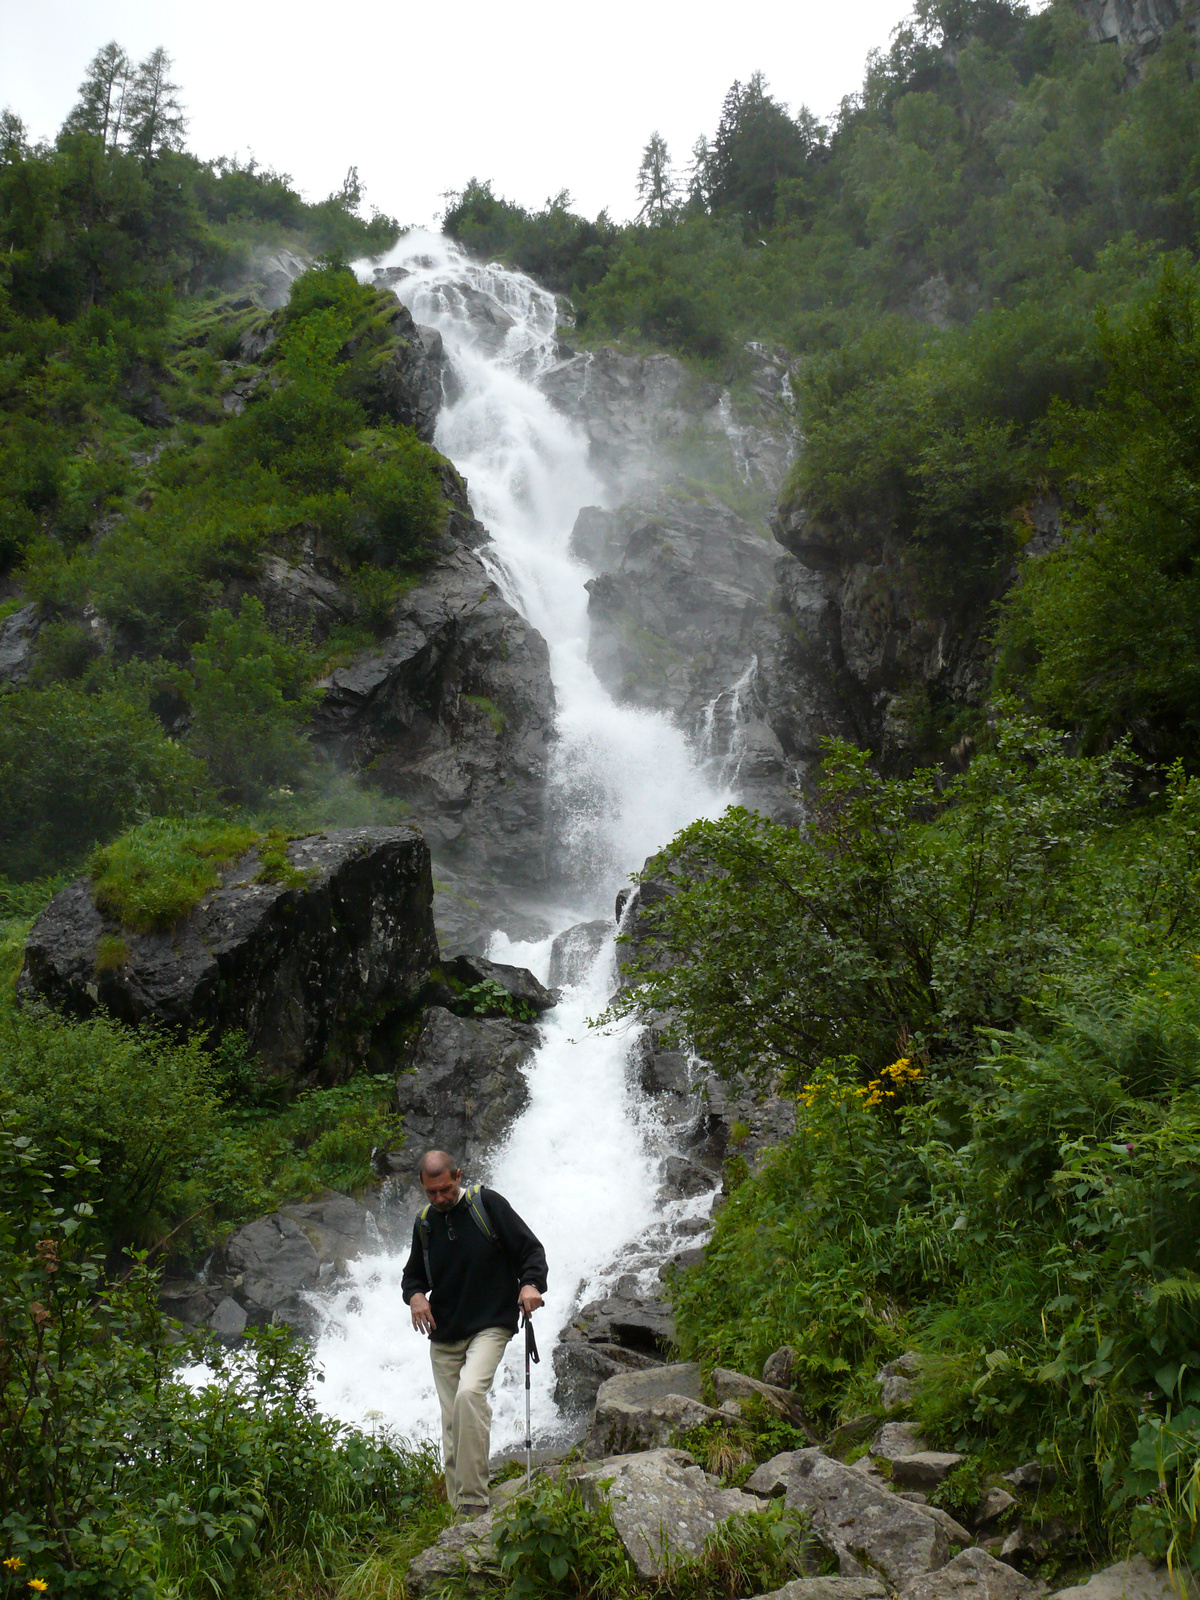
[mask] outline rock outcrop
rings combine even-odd
[[[426,1012],[407,1066],[397,1080],[397,1107],[403,1115],[408,1153],[432,1147],[446,1148],[472,1173],[485,1152],[497,1147],[530,1098],[524,1070],[537,1042],[537,1029],[530,1024],[498,1019],[476,1019],[457,1016],[439,1005]]]
[[[223,870],[217,887],[175,927],[167,932],[133,933],[96,908],[91,879],[81,877],[55,897],[31,928],[18,989],[23,1000],[38,998],[81,1016],[101,1006],[123,1020],[205,1031],[214,1042],[228,1029],[239,1029],[267,1071],[294,1079],[331,1076],[366,1057],[372,1028],[381,1016],[413,1004],[424,989],[438,954],[433,922],[429,850],[420,834],[408,827],[352,829],[306,836],[288,844],[288,865],[307,879],[301,888],[259,880],[260,860],[253,850]]]
[[[1197,19],[1184,0],[1076,0],[1093,41],[1116,45],[1126,66],[1128,82],[1140,77],[1146,62],[1160,47],[1163,37],[1171,28],[1182,22],[1195,37],[1197,33]]]

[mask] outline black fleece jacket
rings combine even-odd
[[[542,1245],[512,1207],[498,1192],[482,1187],[480,1196],[497,1238],[494,1243],[485,1238],[464,1197],[446,1214],[430,1205],[428,1244],[432,1285],[428,1282],[418,1220],[414,1224],[411,1252],[402,1276],[402,1295],[407,1304],[418,1291],[428,1296],[436,1326],[430,1336],[433,1343],[463,1340],[488,1327],[501,1327],[515,1333],[520,1319],[517,1298],[520,1288],[530,1283],[543,1295],[547,1286],[547,1263]]]

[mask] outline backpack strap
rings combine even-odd
[[[488,1214],[482,1193],[482,1183],[476,1182],[464,1189],[462,1198],[466,1200],[470,1216],[488,1241],[497,1247],[501,1248],[495,1229]],[[430,1230],[429,1215],[431,1204],[426,1204],[418,1214],[417,1225],[423,1254],[427,1285],[430,1293],[433,1286],[429,1247]]]

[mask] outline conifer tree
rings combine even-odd
[[[130,68],[130,62],[126,53],[116,41],[110,41],[92,58],[84,80],[79,87],[79,100],[68,116],[63,131],[67,133],[89,133],[100,139],[106,150],[115,148],[119,142],[123,126]]]
[[[188,121],[178,97],[180,86],[169,81],[172,60],[160,45],[139,65],[126,96],[125,123],[130,151],[145,161],[151,160],[164,150],[182,150]]]
[[[0,164],[5,164],[16,160],[25,153],[27,130],[23,121],[9,106],[0,111]]]
[[[672,212],[676,187],[668,147],[659,133],[654,131],[644,149],[637,177],[637,194],[643,202],[637,218],[662,226]]]

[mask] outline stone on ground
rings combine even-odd
[[[765,1463],[759,1465],[743,1486],[745,1491],[765,1498],[781,1497],[786,1494],[794,1460],[798,1452],[789,1450],[773,1457]]]
[[[1044,1584],[1030,1580],[1008,1565],[976,1547],[964,1551],[936,1572],[914,1580],[903,1590],[903,1600],[1034,1600],[1047,1591]]]
[[[939,1485],[964,1459],[961,1454],[954,1452],[922,1451],[898,1457],[892,1461],[892,1480],[898,1487],[910,1489],[925,1489]]]
[[[414,1558],[408,1569],[406,1587],[409,1600],[437,1593],[451,1580],[459,1578],[465,1572],[469,1575],[498,1571],[498,1567],[491,1539],[494,1516],[489,1512],[469,1521],[452,1525],[443,1531],[435,1543]]]
[[[734,1400],[739,1402],[758,1399],[770,1411],[804,1432],[811,1442],[815,1443],[816,1437],[798,1395],[790,1390],[757,1380],[729,1369],[715,1368],[712,1374],[712,1386],[718,1402]]]
[[[594,1503],[607,1494],[615,1529],[643,1579],[664,1577],[674,1560],[698,1555],[709,1535],[731,1515],[761,1510],[759,1500],[740,1491],[718,1488],[686,1452],[670,1449],[655,1449],[644,1452],[607,1458],[574,1470],[573,1475],[585,1498]],[[607,1491],[601,1485],[611,1478]]]
[[[893,1422],[883,1424],[876,1432],[870,1443],[869,1452],[872,1456],[892,1461],[904,1456],[909,1456],[925,1451],[926,1445],[919,1432],[919,1425],[913,1422]]]
[[[1052,1600],[1179,1600],[1179,1591],[1174,1585],[1166,1567],[1154,1567],[1144,1556],[1138,1555],[1095,1573],[1086,1583],[1059,1590]],[[1200,1584],[1193,1578],[1186,1583],[1185,1591],[1192,1600],[1200,1596]]]
[[[632,1451],[656,1449],[669,1444],[672,1432],[714,1421],[728,1426],[734,1419],[704,1404],[700,1397],[700,1369],[695,1363],[678,1363],[625,1373],[606,1379],[599,1387],[593,1421],[583,1449],[588,1459]]]
[[[916,1579],[944,1567],[949,1557],[949,1542],[943,1528],[924,1509],[904,1501],[863,1474],[832,1459],[816,1448],[797,1451],[785,1500],[786,1510],[808,1513],[814,1534],[837,1556],[842,1576],[881,1575],[892,1589],[899,1591]]]
[[[797,1579],[776,1590],[755,1598],[755,1600],[886,1600],[887,1587],[876,1577],[852,1578],[833,1576],[817,1576]]]

